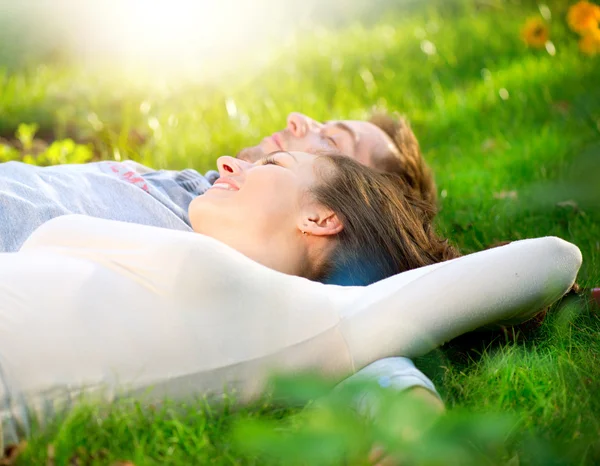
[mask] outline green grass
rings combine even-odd
[[[578,283],[589,287],[600,284],[600,61],[577,52],[577,40],[564,24],[567,4],[559,0],[548,2],[553,14],[552,35],[557,55],[526,49],[518,38],[522,22],[538,12],[534,2],[426,2],[393,9],[386,16],[371,14],[368,21],[346,21],[336,27],[315,27],[281,48],[267,66],[223,77],[220,82],[200,83],[174,79],[165,83],[147,74],[129,75],[113,69],[93,70],[63,60],[25,63],[7,59],[4,69],[0,63],[0,137],[11,139],[20,123],[38,123],[38,136],[48,141],[69,137],[92,147],[96,158],[130,157],[155,167],[210,169],[221,154],[230,154],[281,128],[289,111],[301,111],[320,119],[365,117],[374,104],[403,112],[410,118],[426,157],[435,172],[440,195],[439,229],[467,254],[499,241],[555,234],[580,246],[584,259]],[[450,411],[432,438],[404,448],[422,462],[430,453],[429,464],[449,464],[452,457],[462,464],[597,464],[600,460],[600,321],[594,308],[571,302],[555,308],[540,330],[524,341],[499,343],[470,352],[468,357],[450,345],[416,361],[433,378]],[[20,458],[21,464],[45,464],[49,443],[54,446],[57,464],[66,464],[75,454],[83,464],[107,464],[122,458],[141,464],[259,464],[292,462],[282,451],[268,460],[237,439],[242,428],[257,449],[262,436],[273,440],[262,451],[282,442],[296,457],[319,448],[308,431],[295,442],[268,435],[272,425],[238,427],[239,421],[270,420],[283,432],[297,428],[297,409],[284,410],[269,404],[237,411],[206,412],[201,401],[196,405],[146,409],[126,403],[109,408],[85,408],[35,435]],[[320,429],[329,445],[367,445],[374,433],[362,434],[363,444],[350,434],[341,439],[325,436],[346,424],[338,418]],[[436,46],[437,53],[430,57],[421,51],[421,33]],[[508,414],[508,421],[487,422],[476,415]],[[234,103],[238,113],[227,112],[227,103]],[[453,450],[450,443],[466,446],[464,451]],[[500,98],[500,89],[508,90],[508,100]],[[2,56],[9,56],[10,49],[4,46]]]

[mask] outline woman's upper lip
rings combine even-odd
[[[235,182],[230,178],[224,177],[222,176],[216,180],[213,184],[213,186],[216,184],[226,184],[228,185],[237,191],[240,189],[238,184]]]

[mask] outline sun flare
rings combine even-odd
[[[79,60],[114,64],[118,66],[149,66],[154,70],[170,69],[175,72],[192,72],[202,76],[232,69],[241,62],[264,62],[272,50],[289,36],[311,9],[310,4],[304,5],[301,14],[286,1],[263,0],[259,1],[237,0],[212,1],[204,0],[121,0],[96,1],[58,0],[40,0],[35,9],[17,4],[12,5],[14,12],[25,21],[32,31],[45,31],[45,37],[60,41],[60,47]]]

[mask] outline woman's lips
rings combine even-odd
[[[231,179],[222,177],[218,179],[217,179],[213,185],[212,185],[211,189],[222,189],[232,191],[239,191],[239,186],[234,182]]]

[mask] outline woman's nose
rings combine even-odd
[[[217,159],[217,164],[218,170],[221,176],[226,176],[230,174],[234,174],[243,172],[253,165],[248,162],[228,156],[222,156]]]
[[[316,122],[309,117],[301,113],[293,112],[288,115],[287,120],[287,127],[294,137],[303,137],[312,127],[316,125]]]

